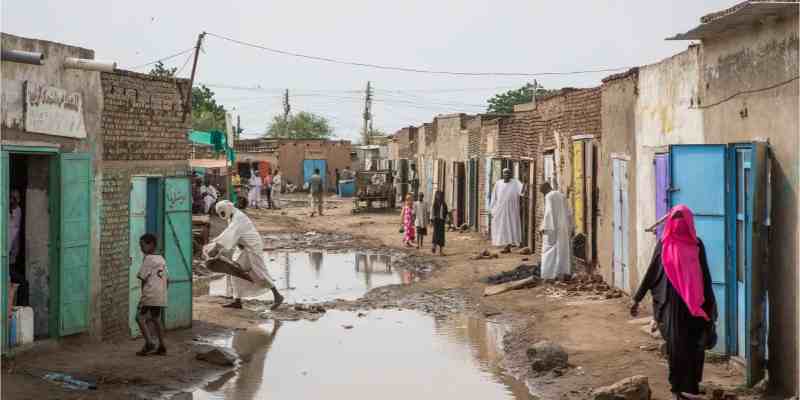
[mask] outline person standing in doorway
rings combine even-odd
[[[540,231],[542,240],[541,275],[543,279],[560,279],[571,274],[572,257],[570,243],[570,239],[572,220],[565,195],[557,190],[553,190],[549,183],[545,181],[539,189],[544,196],[544,214]]]
[[[309,180],[309,188],[311,204],[311,217],[315,217],[315,212],[319,214],[319,216],[323,216],[323,199],[324,195],[323,190],[323,182],[319,168],[315,168],[313,173]]]
[[[340,172],[338,168],[335,168],[335,191],[338,197],[340,195],[339,188],[340,179],[341,177]]]
[[[272,179],[271,191],[272,203],[274,209],[280,209],[280,199],[282,192],[282,177],[281,172],[279,166],[276,170],[274,175]]]
[[[228,222],[226,229],[204,247],[204,253],[208,256],[213,257],[221,251],[232,253],[238,246],[241,250],[237,258],[233,260],[242,270],[247,271],[250,281],[232,276],[228,278],[228,289],[233,298],[233,302],[222,307],[241,309],[243,305],[241,300],[246,297],[255,297],[264,294],[268,289],[272,292],[274,301],[270,308],[275,309],[283,302],[284,298],[277,290],[271,280],[264,262],[262,238],[251,219],[241,211],[235,208],[231,202],[224,200],[216,204],[216,212],[219,217]]]
[[[19,285],[15,295],[16,300],[13,305],[24,306],[28,306],[28,284],[26,276],[24,262],[18,261],[22,240],[23,214],[21,206],[22,202],[22,197],[19,190],[15,189],[11,191],[9,202],[9,210],[7,236],[9,272],[9,276],[11,283]]]
[[[677,205],[669,211],[662,239],[657,245],[644,279],[633,299],[630,314],[637,317],[639,304],[649,290],[652,294],[654,319],[666,344],[669,370],[668,375],[673,399],[701,399],[699,384],[702,380],[705,352],[715,346],[717,339],[715,324],[718,314],[704,244],[696,234],[692,210],[684,205]]]
[[[137,277],[141,282],[141,295],[136,320],[145,340],[143,348],[135,354],[142,356],[146,356],[155,350],[155,355],[166,355],[167,351],[164,339],[164,328],[162,322],[163,311],[167,304],[168,276],[166,261],[162,256],[155,254],[157,246],[157,239],[155,235],[148,233],[140,237],[139,244],[144,257]],[[156,341],[158,345],[156,350]]]
[[[403,239],[404,245],[411,248],[415,240],[415,228],[414,207],[414,203],[411,194],[407,194],[405,200],[404,198],[403,207],[401,213],[401,222],[404,234]]]
[[[431,224],[433,229],[432,240],[432,253],[436,253],[437,248],[438,248],[440,256],[444,256],[443,250],[445,246],[445,226],[449,215],[449,211],[442,191],[436,191],[431,213]]]
[[[430,218],[428,203],[424,201],[424,195],[420,193],[417,200],[414,204],[414,210],[416,233],[417,249],[421,248],[425,237],[427,234],[427,225]]]
[[[409,177],[408,178],[411,185],[412,192],[414,196],[417,196],[419,192],[419,180],[415,164],[411,164],[410,167]]]
[[[502,172],[502,179],[496,182],[494,188],[490,203],[492,244],[495,246],[503,246],[501,253],[510,253],[511,246],[518,246],[521,242],[521,219],[519,206],[520,200],[525,188],[523,184],[518,180],[513,178],[510,168],[505,168]]]

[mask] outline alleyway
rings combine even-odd
[[[291,287],[285,277],[275,276],[279,287],[285,283],[291,303],[321,304],[328,312],[315,314],[312,307],[285,306],[273,313],[262,314],[270,300],[246,302],[246,310],[235,311],[219,308],[225,299],[210,295],[195,297],[193,329],[170,332],[171,353],[163,358],[141,358],[133,355],[141,341],[97,345],[64,343],[57,351],[37,351],[3,365],[3,399],[167,398],[186,399],[322,398],[453,398],[560,398],[575,399],[590,398],[591,390],[637,374],[648,376],[656,399],[667,399],[666,363],[658,354],[658,342],[641,331],[641,326],[627,322],[628,297],[606,299],[603,291],[568,292],[575,288],[543,285],[482,298],[486,276],[513,269],[531,256],[512,254],[489,260],[470,259],[488,244],[475,233],[449,232],[446,257],[430,256],[429,250],[402,250],[397,212],[351,214],[351,202],[330,198],[325,217],[308,218],[306,208],[248,211],[264,234],[268,258],[282,254],[293,257]],[[543,338],[563,345],[569,356],[569,367],[562,371],[537,376],[531,373],[525,350]],[[372,275],[355,275],[372,280],[366,283],[342,281],[332,286],[324,286],[328,276],[344,276],[335,270],[346,267],[344,250],[373,256]],[[197,347],[209,344],[234,347],[243,361],[236,373],[193,359]],[[98,390],[70,390],[41,380],[42,372],[59,371],[96,380]],[[724,362],[706,366],[705,381],[735,389],[743,377]],[[315,276],[313,260],[298,255],[324,253]],[[376,274],[377,265],[391,273]],[[368,286],[374,289],[359,299]],[[386,283],[401,283],[378,289]],[[212,282],[210,292],[219,291]],[[196,291],[204,286],[196,281]]]

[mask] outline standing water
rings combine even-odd
[[[337,299],[354,300],[361,297],[372,288],[394,284],[407,284],[417,279],[413,273],[392,267],[391,257],[387,255],[361,252],[342,252],[305,251],[301,252],[265,252],[264,257],[270,277],[289,303],[308,303],[323,302]],[[222,296],[227,294],[227,277],[211,282],[209,291],[209,295]],[[259,300],[271,300],[272,294],[264,294]]]
[[[363,318],[352,312],[330,311],[317,322],[305,321],[284,323],[272,322],[237,333],[216,343],[234,348],[244,360],[236,374],[230,374],[185,398],[200,400],[220,399],[239,400],[264,399],[383,399],[412,400],[435,399],[532,399],[525,384],[503,373],[498,365],[504,326],[484,320],[461,315],[440,319],[413,311],[381,310],[371,311]]]

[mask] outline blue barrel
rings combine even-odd
[[[339,182],[339,197],[353,197],[355,193],[355,180],[343,180]]]

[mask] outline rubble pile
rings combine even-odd
[[[503,272],[493,275],[487,277],[482,280],[485,283],[493,285],[519,280],[533,276],[540,277],[540,265],[522,264],[512,270]]]
[[[474,260],[491,259],[495,259],[500,257],[497,253],[493,253],[488,250],[489,249],[485,249],[478,254],[470,258]]]
[[[545,291],[548,296],[553,297],[572,297],[590,295],[597,296],[598,298],[611,299],[623,297],[624,292],[616,288],[611,287],[608,283],[604,282],[601,275],[580,273],[573,276],[563,281],[555,282],[552,287],[548,287]]]

